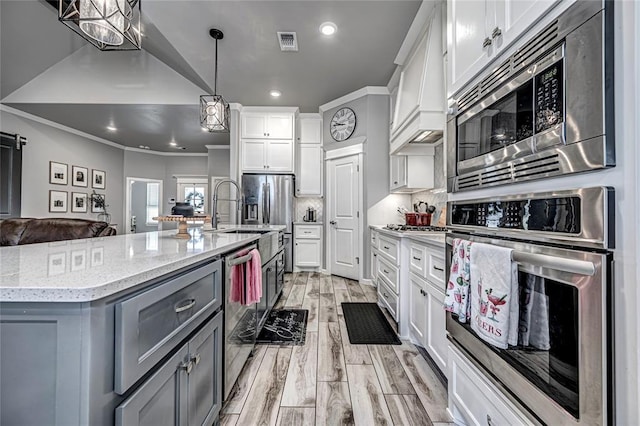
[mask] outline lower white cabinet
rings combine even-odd
[[[409,324],[410,332],[414,334],[415,339],[422,343],[426,340],[427,332],[427,304],[425,288],[427,286],[414,273],[410,273],[409,276],[410,289],[409,316]]]
[[[487,425],[491,426],[512,425],[533,425],[531,421],[515,407],[499,389],[485,377],[483,373],[474,365],[454,346],[449,345],[449,364],[448,385],[449,411],[453,414],[455,425]]]
[[[322,254],[322,224],[294,224],[294,265],[298,268],[318,268],[321,266]]]

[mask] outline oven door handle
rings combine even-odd
[[[596,267],[592,262],[580,260],[557,257],[540,254],[512,251],[512,261],[525,265],[532,265],[551,269],[564,272],[574,273],[586,276],[593,276],[596,272]]]

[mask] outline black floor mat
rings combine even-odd
[[[272,310],[267,318],[263,327],[257,339],[257,343],[271,343],[297,345],[304,345],[307,325],[308,310],[304,309],[282,309],[278,310]]]
[[[351,344],[388,344],[401,345],[401,342],[379,307],[376,303],[351,303],[343,302],[342,305],[346,326]]]

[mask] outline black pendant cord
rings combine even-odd
[[[214,96],[217,95],[217,84],[218,64],[218,40],[216,37],[215,42],[215,55],[214,82]]]

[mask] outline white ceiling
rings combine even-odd
[[[393,61],[421,2],[408,0],[382,1],[316,1],[312,0],[264,1],[184,1],[142,0],[142,10],[144,22],[143,52],[100,52],[89,46],[57,20],[57,11],[43,0],[2,0],[0,4],[1,88],[2,103],[30,113],[127,146],[146,145],[157,151],[173,151],[167,142],[174,138],[190,152],[206,152],[205,144],[228,144],[228,136],[213,135],[202,132],[198,124],[197,93],[210,92],[214,81],[214,41],[208,34],[210,28],[219,28],[226,36],[219,42],[218,91],[227,101],[250,105],[298,106],[302,112],[317,112],[320,105],[368,85],[386,85],[395,69]],[[300,52],[280,52],[276,31],[297,31]],[[339,31],[330,38],[319,33],[319,25],[326,20],[336,23]],[[120,129],[115,134],[105,131],[106,116]],[[271,89],[279,89],[283,95],[277,100],[268,96]]]

